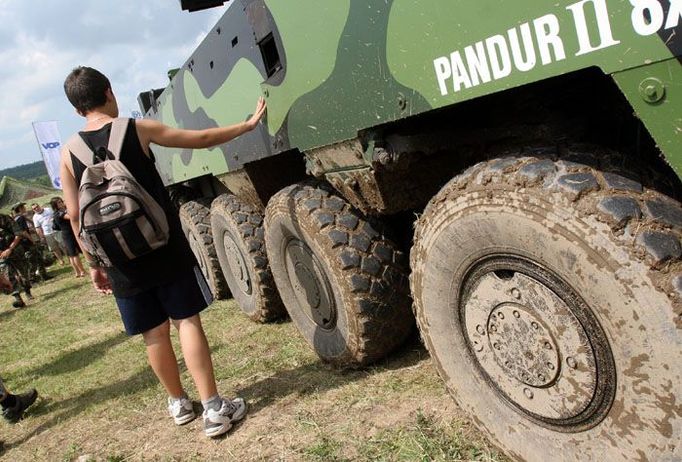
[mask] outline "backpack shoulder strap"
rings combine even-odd
[[[112,154],[116,160],[120,160],[121,151],[129,122],[129,118],[117,118],[112,121],[112,125],[108,145],[108,149]]]
[[[86,166],[90,166],[93,165],[93,152],[78,133],[76,133],[67,141],[66,146],[69,152],[73,154],[78,160]]]

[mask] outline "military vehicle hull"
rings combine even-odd
[[[181,128],[198,129],[244,121],[261,94],[268,101],[267,119],[254,131],[229,143],[207,150],[154,149],[160,174],[180,203],[194,199],[183,211],[202,210],[202,220],[186,216],[191,242],[208,242],[215,247],[201,254],[214,281],[221,271],[233,295],[251,318],[262,323],[287,313],[322,360],[341,366],[362,366],[383,357],[409,336],[415,323],[446,385],[479,428],[511,456],[521,460],[679,460],[681,452],[682,300],[682,143],[682,2],[675,0],[570,0],[548,4],[502,0],[416,2],[409,0],[333,1],[236,0],[164,90],[150,99],[147,116]],[[191,236],[199,222],[211,224],[212,235]]]

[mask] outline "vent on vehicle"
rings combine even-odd
[[[280,69],[282,68],[279,55],[275,41],[272,32],[266,36],[258,43],[266,70],[267,76],[269,77],[276,73]]]

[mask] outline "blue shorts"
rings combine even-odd
[[[193,271],[183,273],[179,278],[167,284],[160,285],[129,297],[116,297],[116,301],[127,335],[133,335],[143,333],[162,324],[170,318],[176,320],[188,318],[198,314],[213,301],[211,293],[205,280],[198,267],[195,267]]]

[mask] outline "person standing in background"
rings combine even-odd
[[[20,202],[11,207],[15,215],[14,219],[25,235],[22,242],[30,268],[29,275],[39,277],[44,281],[48,280],[52,278],[47,272],[44,263],[42,253],[40,248],[31,238],[31,227],[29,221],[26,217],[26,208],[24,202]]]
[[[15,220],[9,216],[4,214],[0,214],[0,279],[2,283],[0,287],[4,292],[12,294],[15,300],[12,304],[14,308],[21,308],[25,306],[25,303],[21,296],[23,290],[29,300],[33,298],[31,293],[30,272],[28,261],[26,260],[24,248],[22,244],[28,237]]]
[[[33,222],[37,233],[41,240],[44,240],[49,249],[53,252],[55,256],[60,262],[61,266],[65,265],[64,256],[65,251],[61,242],[61,231],[54,228],[54,211],[50,208],[44,208],[36,203],[31,204],[31,208],[34,213],[33,218]]]
[[[79,247],[72,229],[69,216],[66,209],[66,205],[60,197],[53,197],[50,202],[50,206],[54,212],[53,220],[61,231],[63,244],[71,265],[74,270],[76,277],[85,277],[85,271],[79,255]]]

